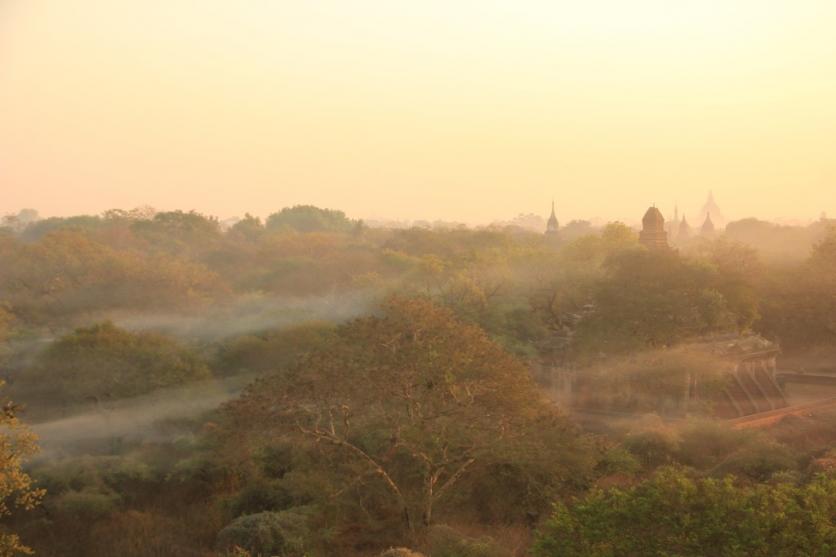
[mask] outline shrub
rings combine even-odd
[[[100,402],[139,395],[163,388],[211,378],[209,370],[196,353],[170,338],[156,333],[134,333],[118,328],[109,321],[86,328],[80,328],[53,343],[40,355],[36,364],[21,375],[15,387],[39,401],[60,401],[66,404],[78,404],[91,401]]]
[[[820,557],[833,555],[836,550],[836,480],[821,476],[807,485],[798,487],[788,483],[747,485],[735,483],[731,476],[724,479],[692,479],[681,470],[666,468],[644,482],[630,489],[595,490],[571,505],[557,504],[551,518],[540,531],[533,549],[533,557],[600,557],[617,555],[644,556],[678,555],[683,556],[756,557],[802,555]]]
[[[86,489],[79,491],[68,491],[51,500],[47,500],[47,508],[63,515],[83,521],[88,522],[104,517],[114,510],[119,500],[119,496],[113,492],[90,489]]]
[[[293,505],[293,498],[286,488],[276,482],[257,481],[247,486],[228,502],[229,513],[234,517],[266,511],[282,511]]]
[[[449,526],[439,525],[432,527],[428,533],[427,541],[432,557],[501,557],[503,553],[491,537],[473,538],[465,536]]]
[[[654,428],[649,428],[630,433],[623,442],[624,447],[631,453],[636,456],[643,465],[649,467],[655,467],[670,462],[677,450],[679,441],[675,432],[661,425]]]
[[[242,516],[235,520],[220,531],[217,538],[217,549],[222,552],[231,550],[237,547],[258,555],[280,555],[284,557],[301,557],[304,552],[304,543],[307,532],[307,513],[303,510],[295,509],[278,512],[264,512]]]

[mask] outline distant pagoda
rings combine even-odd
[[[691,228],[688,223],[684,214],[680,223],[678,232],[677,239],[680,242],[686,241],[690,236],[691,234]]]
[[[559,225],[558,221],[556,217],[555,210],[554,201],[552,201],[551,214],[547,222],[547,225],[545,233],[546,236],[557,236],[559,229]]]
[[[668,248],[667,233],[665,229],[665,220],[661,212],[655,206],[651,206],[645,214],[642,220],[643,227],[638,240],[649,249],[655,250]]]
[[[712,224],[722,228],[725,224],[725,219],[721,210],[714,199],[713,193],[711,190],[708,195],[707,199],[700,212],[699,218],[703,221],[707,219],[712,220]]]
[[[703,236],[709,236],[713,235],[715,231],[715,227],[713,222],[711,218],[711,214],[710,212],[706,214],[705,220],[702,226],[700,231]]]

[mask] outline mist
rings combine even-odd
[[[836,4],[831,0],[457,2],[148,0],[0,1],[0,553],[61,557],[527,557],[775,555],[831,556],[836,545],[836,138]]]
[[[368,289],[333,292],[319,296],[279,296],[255,293],[243,295],[231,301],[213,306],[204,310],[187,312],[133,313],[128,314],[116,313],[107,315],[117,326],[133,331],[154,331],[196,341],[210,342],[233,336],[256,332],[282,329],[309,322],[339,323],[367,312],[372,308],[381,294]]]
[[[188,430],[182,424],[206,415],[237,395],[252,380],[252,376],[237,377],[192,384],[182,387],[162,390],[140,397],[111,401],[103,401],[88,405],[90,409],[68,417],[34,424],[32,430],[37,435],[41,450],[38,456],[39,461],[89,452],[100,452],[107,454],[113,450],[114,443],[165,442],[187,434]]]

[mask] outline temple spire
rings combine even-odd
[[[704,235],[709,236],[713,234],[715,230],[715,227],[711,218],[711,213],[707,211],[705,220],[701,228],[701,233]]]
[[[547,222],[546,235],[555,235],[558,233],[559,225],[556,215],[555,210],[555,203],[553,198],[552,202],[551,213],[549,218]]]
[[[649,249],[668,249],[667,233],[665,224],[665,220],[662,214],[654,204],[646,212],[642,220],[642,229],[638,240]]]

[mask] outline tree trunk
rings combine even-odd
[[[425,497],[422,520],[425,527],[429,526],[431,522],[434,496],[434,485],[436,481],[434,474],[430,474],[427,480],[427,487]]]

